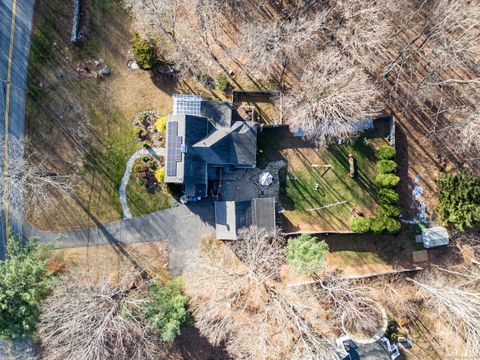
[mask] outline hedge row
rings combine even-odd
[[[381,160],[377,161],[376,168],[378,174],[375,179],[376,184],[382,188],[379,190],[380,216],[367,218],[359,216],[352,219],[350,224],[352,232],[361,233],[366,233],[370,231],[375,234],[379,234],[385,231],[391,234],[397,234],[401,229],[401,223],[397,220],[401,212],[398,204],[399,196],[393,189],[401,179],[393,173],[397,170],[397,163],[392,160],[395,156],[395,149],[390,146],[383,146],[378,150],[377,155]]]

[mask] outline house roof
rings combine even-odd
[[[253,122],[237,121],[232,121],[232,109],[230,104],[222,102],[204,100],[200,97],[193,95],[174,95],[174,101],[173,112],[167,119],[166,150],[166,162],[165,182],[172,183],[184,184],[186,196],[206,196],[208,183],[208,166],[254,166],[256,161],[256,146],[257,124]]]
[[[428,248],[436,247],[437,246],[448,245],[449,241],[449,237],[447,229],[443,227],[438,226],[434,227],[422,229],[422,239],[425,247]]]
[[[269,234],[273,235],[276,227],[275,202],[275,198],[258,198],[250,201],[231,201],[215,202],[216,238],[224,240],[235,240],[239,239],[239,233],[241,229],[254,225],[259,229],[263,229]]]
[[[224,165],[228,164],[235,165],[251,165],[255,164],[256,158],[256,137],[257,131],[256,124],[251,122],[244,122],[238,121],[228,128],[218,128],[211,133],[205,138],[193,145],[193,150],[209,164],[218,165]]]

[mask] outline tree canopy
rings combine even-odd
[[[319,241],[310,235],[308,234],[303,234],[295,239],[289,241],[287,248],[287,257],[288,263],[294,267],[298,271],[302,273],[312,274],[325,268],[325,258],[328,253],[329,248],[325,241]]]
[[[0,275],[0,338],[5,339],[11,339],[24,338],[30,336],[34,333],[40,312],[40,307],[42,300],[48,293],[51,287],[51,278],[46,272],[47,261],[42,248],[35,239],[29,239],[24,245],[17,237],[13,236],[8,239],[6,255],[6,260],[0,262],[1,267],[4,268]]]
[[[437,187],[439,202],[437,209],[440,217],[445,224],[452,224],[460,230],[464,230],[465,228],[474,226],[480,222],[480,178],[468,174],[464,172],[460,172],[455,174],[443,173],[437,181]]]
[[[163,285],[154,284],[150,286],[149,292],[150,296],[146,306],[146,316],[152,328],[161,332],[162,339],[165,341],[173,341],[189,318],[189,314],[187,308],[188,297],[182,294],[182,283],[180,279],[176,279],[167,282]]]

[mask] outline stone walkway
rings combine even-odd
[[[152,155],[156,157],[165,156],[165,148],[150,148],[148,149],[142,149],[135,152],[130,158],[127,163],[123,178],[122,177],[121,184],[119,190],[120,201],[122,206],[123,213],[124,219],[128,219],[132,218],[132,214],[131,214],[129,209],[128,204],[126,193],[126,189],[128,185],[135,160],[143,156],[148,155]]]

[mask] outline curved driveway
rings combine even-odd
[[[9,199],[0,192],[1,209],[0,220],[0,259],[4,258],[8,226],[24,237],[37,236],[44,242],[54,242],[60,248],[101,244],[113,244],[168,240],[169,244],[169,268],[172,273],[179,275],[194,251],[199,248],[202,236],[213,234],[214,214],[213,203],[207,200],[187,206],[183,205],[144,216],[117,221],[104,225],[93,219],[97,226],[91,229],[58,233],[41,231],[24,222],[20,213],[10,204]],[[0,164],[2,172],[8,171],[8,163],[16,160],[9,148],[9,141],[14,137],[22,141],[24,137],[25,101],[29,51],[35,0],[0,0],[0,139],[0,150],[4,155]]]
[[[104,225],[96,222],[96,228],[64,232],[46,232],[33,228],[28,223],[24,225],[23,234],[27,237],[34,236],[40,238],[41,243],[52,243],[59,248],[63,248],[107,244],[116,245],[126,243],[151,242],[152,241],[167,240],[169,245],[169,272],[174,275],[180,275],[185,267],[195,257],[195,253],[200,247],[202,238],[209,235],[214,235],[214,209],[213,202],[209,199],[205,199],[199,202],[158,211],[151,214],[112,222]]]

